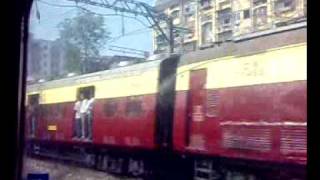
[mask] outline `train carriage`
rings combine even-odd
[[[145,163],[165,161],[165,167],[174,172],[181,164],[188,169],[192,164],[194,180],[217,175],[227,178],[231,166],[237,166],[237,172],[247,170],[241,176],[247,178],[261,178],[272,179],[276,177],[287,179],[294,178],[303,179],[305,174],[307,142],[306,97],[306,37],[305,28],[299,28],[294,30],[278,32],[255,38],[225,43],[217,47],[180,56],[176,55],[160,60],[151,61],[125,67],[43,83],[28,86],[27,98],[33,103],[40,105],[35,136],[27,139],[33,146],[30,151],[35,153],[36,145],[43,149],[42,143],[54,145],[61,144],[73,152],[73,147],[79,148],[92,157],[90,163],[104,170],[110,166],[104,162],[111,158],[110,152],[117,154],[111,163],[116,163],[117,171],[121,173],[123,159],[126,159],[127,170],[140,164],[134,174],[145,173]],[[73,106],[79,92],[93,92],[95,99],[93,121],[93,141],[80,141],[72,139],[74,115]],[[132,156],[138,161],[131,161]],[[284,175],[280,177],[279,171]],[[32,122],[28,128],[32,128]]]
[[[105,144],[119,146],[129,146],[149,148],[154,148],[155,121],[156,101],[157,97],[160,61],[154,61],[128,67],[101,72],[83,76],[34,85],[28,88],[28,97],[35,95],[39,95],[40,113],[36,136],[33,138],[39,140],[58,141],[73,142],[72,137],[74,116],[73,107],[79,92],[82,90],[93,88],[95,100],[94,106],[93,137],[93,143],[98,144]]]
[[[285,167],[281,170],[291,173],[290,164],[297,164],[301,165],[297,172],[303,172],[307,159],[307,130],[306,107],[306,67],[307,61],[305,35],[302,29],[294,31],[280,33],[241,42],[227,44],[214,52],[203,52],[196,58],[196,56],[181,58],[177,72],[176,87],[176,97],[174,121],[174,150],[195,157],[195,162],[214,163],[215,158],[229,158],[231,165],[240,160],[251,160],[254,167],[262,167],[263,163],[274,163],[274,168],[279,169],[277,165],[281,164]],[[290,43],[283,38],[292,38]],[[211,172],[207,168],[204,172]],[[250,165],[250,161],[244,164]]]

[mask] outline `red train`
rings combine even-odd
[[[305,179],[307,141],[306,100],[306,28],[295,29],[237,42],[227,42],[218,47],[191,53],[181,56],[176,55],[162,60],[157,60],[80,76],[36,84],[28,86],[27,102],[36,106],[35,136],[28,136],[29,153],[64,158],[72,160],[83,161],[101,170],[138,175],[151,173],[153,167],[162,163],[173,172],[177,166],[182,166],[192,174],[193,179],[235,179],[239,178],[254,179]],[[93,142],[81,141],[72,139],[74,114],[73,107],[78,93],[88,91],[93,92],[95,99],[93,115]],[[27,126],[27,133],[33,125]],[[179,179],[173,176],[166,179]]]

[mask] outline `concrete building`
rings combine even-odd
[[[32,35],[29,36],[28,53],[28,62],[27,66],[28,80],[38,80],[42,79],[49,80],[63,75],[66,73],[65,66],[65,56],[64,51],[63,44],[57,40],[55,41],[51,41],[39,39],[34,39]]]
[[[67,63],[67,59],[65,51],[65,47],[63,43],[59,40],[51,41],[38,39],[34,39],[31,34],[29,37],[28,53],[27,74],[28,72],[27,80],[29,83],[41,80],[45,80],[46,81],[60,78],[65,77],[69,74],[75,72],[68,72],[66,65]],[[145,61],[145,58],[140,58],[128,56],[102,56],[100,57],[90,58],[86,65],[87,73],[120,67]]]
[[[212,47],[217,43],[223,42],[249,34],[272,29],[276,29],[281,26],[284,26],[303,21],[306,21],[306,0],[156,0],[155,8],[160,12],[163,12],[173,18],[174,26],[187,28],[192,31],[185,33],[180,33],[175,35],[175,52],[179,52],[192,51]],[[153,33],[154,37],[153,46],[155,53],[160,53],[168,51],[168,46],[164,38],[156,32]],[[167,28],[165,23],[160,25],[166,30]]]

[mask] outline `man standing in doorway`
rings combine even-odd
[[[81,129],[81,139],[85,139],[85,131],[86,125],[85,127],[87,115],[87,109],[88,105],[87,107],[88,100],[86,96],[85,97],[83,93],[81,93],[80,96],[81,103],[80,108],[81,125],[82,126]]]
[[[81,126],[82,128],[81,121],[81,115],[80,113],[81,101],[79,97],[80,96],[77,96],[77,100],[75,104],[74,105],[74,124],[73,139],[80,139],[82,134],[81,133]]]
[[[90,98],[87,103],[87,116],[86,121],[87,119],[86,128],[87,132],[86,136],[87,134],[88,141],[92,141],[92,132],[93,128],[92,130],[93,120],[93,112],[94,96],[92,91],[90,94]]]

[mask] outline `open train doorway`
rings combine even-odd
[[[28,126],[28,130],[27,132],[29,137],[34,138],[36,135],[36,129],[38,122],[37,122],[39,118],[39,94],[33,94],[28,96],[27,114]]]
[[[92,142],[93,138],[92,139],[93,135],[94,107],[95,87],[93,86],[89,86],[85,87],[82,87],[78,89],[77,96],[77,100],[74,106],[75,113],[74,124],[73,130],[74,134],[73,138],[77,138],[83,140]]]

